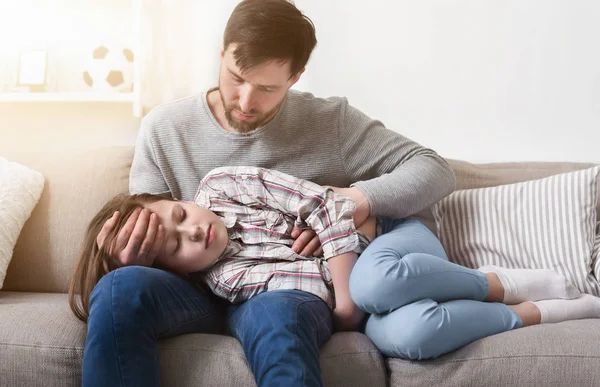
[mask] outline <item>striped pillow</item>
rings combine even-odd
[[[596,256],[600,253],[600,239],[596,234],[596,216],[597,188],[600,166],[588,169],[551,176],[547,178],[500,186],[456,191],[435,205],[433,211],[439,238],[451,261],[464,266],[475,268],[490,264],[510,268],[541,268],[552,269],[564,275],[583,292],[600,295],[600,286],[596,278],[600,278],[600,265]]]
[[[600,220],[597,224],[596,233],[596,237],[594,247],[592,254],[592,270],[596,279],[596,280],[600,282]]]

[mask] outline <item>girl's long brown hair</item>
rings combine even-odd
[[[96,285],[104,275],[120,266],[117,262],[112,259],[108,253],[114,246],[116,242],[116,237],[136,208],[142,207],[146,204],[169,199],[162,196],[150,194],[142,194],[132,195],[120,194],[107,202],[91,221],[87,229],[79,255],[78,262],[69,286],[69,305],[75,316],[86,323],[89,316],[89,305],[91,293]],[[101,249],[97,246],[96,239],[106,221],[112,217],[115,211],[119,211],[120,215],[116,226],[106,238]]]

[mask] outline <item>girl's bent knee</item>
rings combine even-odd
[[[357,306],[358,306],[364,311],[370,313],[381,313],[385,311],[389,311],[390,305],[396,304],[401,301],[403,292],[401,290],[406,287],[407,277],[397,274],[404,272],[405,263],[399,257],[391,257],[389,258],[380,260],[378,264],[373,264],[370,262],[360,265],[357,263],[352,272],[349,281],[349,289],[351,297]]]
[[[349,281],[349,290],[351,298],[358,307],[364,311],[370,313],[374,313],[373,305],[375,304],[379,293],[381,289],[377,285],[377,281],[374,281],[373,278],[366,273],[353,271],[351,274]]]
[[[442,308],[432,300],[421,300],[397,310],[387,315],[371,316],[367,324],[366,333],[386,356],[414,360],[432,359],[439,356],[439,341],[444,340],[439,329],[444,320]]]
[[[409,329],[404,333],[395,338],[390,338],[390,342],[388,344],[389,348],[384,351],[387,356],[403,358],[409,360],[423,360],[435,358],[439,356],[436,350],[435,342],[439,339],[434,332],[431,331],[425,332],[417,327],[412,327],[415,329]]]

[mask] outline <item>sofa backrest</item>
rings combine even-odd
[[[589,168],[597,164],[566,162],[516,162],[498,163],[476,164],[459,160],[447,159],[449,164],[455,172],[457,184],[456,190],[475,188],[490,187],[538,179],[557,174],[564,173]],[[426,209],[413,217],[422,221],[434,232],[436,232],[435,222],[430,209]],[[600,221],[600,184],[597,198],[598,198],[596,209],[597,217]]]
[[[10,160],[24,164],[42,173],[46,177],[45,185],[40,201],[24,227],[17,242],[2,290],[49,292],[67,292],[69,283],[86,228],[92,218],[107,201],[118,193],[128,192],[128,181],[133,153],[133,146],[116,147],[85,149],[60,149],[54,148],[41,151],[14,151],[3,149],[1,154]]]
[[[128,181],[133,153],[133,146],[87,149],[54,149],[27,152],[20,150],[0,149],[4,157],[28,166],[41,172],[46,177],[46,183],[41,199],[21,233],[9,267],[3,290],[50,292],[66,292],[88,223],[101,207],[116,194],[128,192]],[[457,175],[457,189],[491,186],[533,179],[588,167],[592,164],[568,163],[517,163],[473,164],[456,160],[448,160]],[[435,226],[430,210],[425,210],[418,215],[434,230]]]

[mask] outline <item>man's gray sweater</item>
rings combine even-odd
[[[455,177],[449,166],[438,154],[395,132],[385,128],[381,122],[372,119],[348,104],[346,98],[318,98],[308,93],[289,91],[278,113],[267,125],[248,134],[238,134],[227,131],[218,124],[207,103],[206,93],[165,104],[154,109],[142,120],[130,176],[130,192],[164,194],[184,200],[193,200],[200,181],[210,169],[222,166],[257,166],[274,169],[320,184],[341,187],[356,186],[367,196],[371,207],[371,215],[404,218],[432,205],[453,191],[455,187]]]

